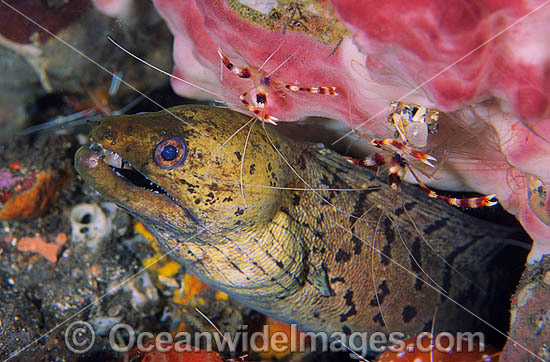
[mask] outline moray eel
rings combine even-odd
[[[163,248],[209,285],[223,291],[251,308],[307,331],[352,332],[397,331],[412,334],[431,325],[434,309],[438,307],[438,328],[471,328],[473,317],[448,299],[459,302],[475,313],[486,315],[491,306],[486,291],[494,280],[488,261],[495,258],[497,246],[491,240],[508,237],[509,231],[464,215],[460,211],[428,198],[415,187],[404,185],[400,193],[401,203],[394,209],[392,194],[386,183],[367,170],[355,168],[334,152],[318,145],[297,143],[284,138],[267,126],[267,132],[259,125],[236,132],[250,118],[226,109],[195,105],[175,107],[163,112],[102,118],[93,128],[91,134],[92,146],[80,148],[75,157],[76,169],[86,182],[101,194],[141,220],[156,237]],[[298,173],[293,172],[272,146],[269,139]],[[241,162],[244,155],[242,178],[244,198],[241,193]],[[352,188],[360,191],[337,191]],[[243,150],[248,135],[247,150]]]

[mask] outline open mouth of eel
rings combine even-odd
[[[88,148],[93,152],[96,153],[103,162],[109,166],[114,174],[129,184],[152,193],[164,195],[172,198],[168,192],[134,168],[130,162],[125,160],[118,153],[109,150],[96,143],[91,143]]]

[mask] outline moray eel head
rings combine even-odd
[[[80,147],[75,156],[75,167],[84,180],[100,193],[137,217],[154,229],[168,232],[176,237],[183,237],[202,228],[221,233],[258,227],[258,223],[269,222],[281,203],[281,191],[265,187],[286,186],[292,177],[288,168],[279,157],[275,157],[272,148],[262,127],[256,124],[250,133],[242,170],[242,182],[245,186],[243,199],[241,187],[241,162],[249,128],[245,127],[237,132],[250,118],[226,109],[195,105],[175,107],[167,111],[136,115],[104,117],[94,126],[90,135],[92,145]],[[285,141],[276,135],[271,133],[272,140],[281,148],[289,147]],[[264,188],[252,186],[261,184]]]

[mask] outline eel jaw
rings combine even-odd
[[[133,167],[131,163],[123,158],[116,152],[109,150],[94,142],[87,147],[99,157],[99,159],[109,166],[114,174],[130,185],[155,194],[163,195],[169,197],[172,201],[177,202],[165,189],[148,178],[142,173]]]
[[[106,149],[96,144],[89,146],[83,146],[78,149],[75,155],[75,168],[82,178],[100,194],[118,205],[144,222],[160,226],[165,229],[180,232],[179,227],[191,224],[197,225],[198,221],[192,213],[160,186],[150,180],[137,170],[132,167],[129,162],[123,160],[120,155]]]

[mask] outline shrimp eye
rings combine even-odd
[[[182,163],[186,156],[187,150],[186,143],[182,139],[174,137],[163,140],[156,145],[154,152],[154,160],[157,165],[162,168],[170,170],[176,167]]]

